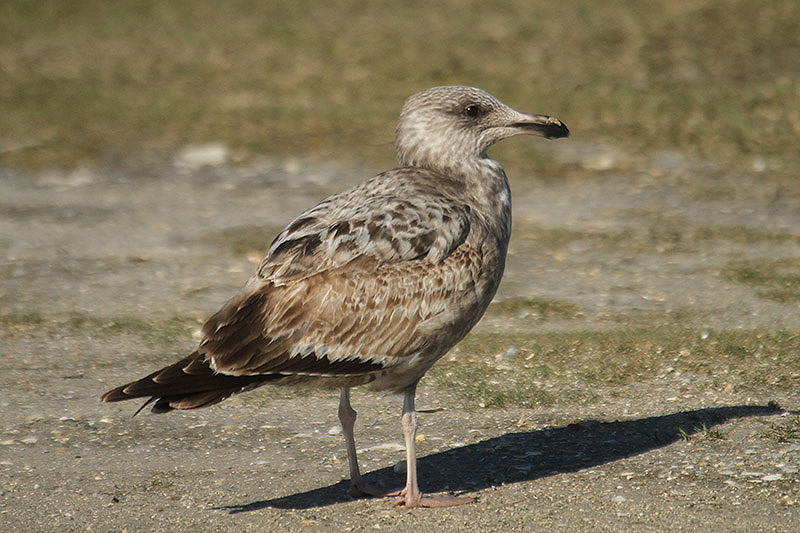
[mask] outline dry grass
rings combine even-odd
[[[74,336],[90,338],[107,338],[128,334],[144,342],[155,351],[164,350],[171,351],[182,344],[187,345],[192,342],[192,331],[199,327],[197,320],[190,317],[173,317],[166,319],[147,319],[133,316],[99,317],[78,313],[73,313],[65,317],[55,318],[38,311],[31,311],[26,313],[6,312],[0,313],[1,338],[16,337]]]
[[[713,390],[795,390],[800,384],[800,336],[779,332],[745,331],[703,332],[679,326],[664,328],[647,327],[616,329],[608,331],[579,331],[533,334],[472,332],[459,346],[457,355],[439,363],[429,374],[436,385],[455,393],[467,403],[488,407],[531,406],[540,404],[586,402],[594,399],[592,390],[605,390],[654,379],[673,379],[685,375],[708,383]]]
[[[230,228],[219,232],[204,236],[201,240],[207,243],[214,244],[225,250],[229,250],[236,255],[243,256],[250,254],[255,254],[259,256],[265,252],[274,238],[278,235],[283,228],[281,227],[266,227],[255,225],[247,225]]]
[[[728,280],[744,284],[753,288],[759,296],[779,302],[793,302],[800,301],[800,260],[794,259],[765,259],[760,261],[741,261],[730,264],[723,273]]]
[[[573,318],[579,315],[581,310],[579,305],[569,302],[551,299],[529,298],[515,298],[501,301],[493,302],[490,307],[490,312],[496,315],[517,316],[527,317],[532,316],[539,319],[554,318]]]
[[[714,390],[796,390],[800,385],[800,336],[782,332],[752,331],[698,331],[675,323],[668,327],[624,327],[602,331],[571,331],[552,333],[474,331],[448,356],[430,370],[426,382],[451,393],[466,405],[494,408],[580,403],[596,401],[595,390],[611,391],[633,383],[690,376],[693,381],[701,380]],[[181,353],[193,344],[191,333],[200,324],[193,318],[175,317],[168,320],[150,321],[128,316],[101,318],[76,314],[62,319],[53,319],[39,312],[24,314],[0,314],[4,337],[36,337],[62,335],[99,339],[127,335],[141,345],[141,357],[148,361],[154,353],[162,363],[164,353]],[[309,395],[307,390],[281,390],[264,393],[269,398]],[[539,308],[539,302],[533,302],[532,308]]]
[[[784,443],[800,441],[800,417],[796,416],[791,416],[781,423],[771,424],[762,434],[763,437],[773,439]]]
[[[393,123],[402,101],[410,93],[434,84],[462,83],[483,86],[518,108],[558,114],[579,137],[644,149],[677,148],[719,160],[763,156],[795,159],[800,117],[800,33],[796,29],[800,6],[795,0],[714,2],[685,0],[638,3],[622,0],[598,3],[587,0],[564,3],[537,1],[358,2],[350,0],[335,3],[230,1],[126,2],[9,0],[0,4],[0,112],[4,118],[0,142],[0,163],[38,167],[75,165],[103,157],[114,150],[173,149],[187,142],[221,140],[232,146],[237,159],[259,154],[312,154],[331,159],[353,158],[384,163],[392,156]],[[502,156],[509,164],[534,158],[535,148],[517,145]]]

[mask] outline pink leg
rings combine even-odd
[[[373,496],[378,497],[389,496],[398,494],[397,491],[386,491],[379,488],[366,484],[361,475],[359,469],[354,438],[354,425],[357,417],[357,413],[350,405],[350,388],[342,388],[340,394],[340,400],[338,412],[340,422],[342,426],[346,442],[351,484],[349,493],[354,497]]]
[[[407,477],[406,487],[401,491],[400,497],[393,503],[407,507],[447,507],[473,503],[475,499],[468,497],[457,497],[449,495],[431,496],[423,496],[418,487],[416,463],[416,439],[417,422],[415,406],[415,388],[404,394],[404,400],[401,420],[404,436],[406,449]]]

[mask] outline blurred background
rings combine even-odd
[[[258,155],[297,155],[384,168],[393,156],[393,124],[406,96],[433,85],[462,84],[482,87],[517,109],[556,115],[569,125],[577,142],[613,144],[637,151],[679,150],[695,157],[778,168],[797,161],[800,122],[800,4],[794,0],[757,1],[753,0],[573,1],[340,1],[332,3],[305,1],[140,1],[134,2],[5,0],[0,7],[0,165],[20,167],[70,167],[101,159],[119,151],[174,150],[187,143],[220,142],[230,148],[233,163]],[[534,155],[536,143],[519,143],[502,157],[511,166]]]
[[[1,0],[0,5],[0,442],[0,531],[310,530],[430,530],[435,527],[492,531],[642,530],[652,524],[683,531],[800,530],[800,418],[776,409],[800,407],[800,1],[796,0],[575,0],[419,1]],[[204,320],[241,287],[276,234],[304,208],[395,163],[394,129],[403,101],[414,92],[440,84],[478,85],[520,111],[555,115],[571,128],[568,140],[513,139],[491,148],[508,172],[514,196],[514,228],[503,282],[483,321],[421,380],[418,396],[426,439],[418,440],[422,468],[441,473],[422,490],[460,490],[480,497],[480,504],[431,514],[387,512],[387,503],[346,500],[341,436],[335,434],[336,393],[263,388],[204,411],[130,419],[136,406],[99,404],[100,393],[182,357],[197,345]],[[390,484],[401,446],[397,401],[356,392],[361,467]]]

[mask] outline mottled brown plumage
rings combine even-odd
[[[154,412],[205,407],[238,393],[266,384],[304,384],[342,388],[339,413],[346,436],[353,494],[378,492],[364,484],[358,469],[353,440],[355,413],[349,405],[349,387],[368,384],[375,389],[404,393],[403,423],[408,457],[408,482],[398,502],[407,506],[460,504],[468,500],[445,497],[422,497],[417,487],[414,451],[415,412],[414,399],[415,386],[424,373],[477,323],[497,290],[503,271],[511,227],[511,196],[503,168],[485,153],[497,141],[516,134],[531,133],[551,138],[568,136],[568,129],[555,118],[517,113],[480,89],[465,87],[437,87],[411,96],[404,106],[397,129],[397,148],[400,167],[384,172],[351,189],[331,196],[298,216],[273,241],[263,261],[243,289],[205,323],[199,348],[185,359],[141,379],[105,393],[103,402],[148,396]]]

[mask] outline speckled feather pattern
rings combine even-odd
[[[267,254],[245,287],[204,324],[201,344],[191,356],[146,377],[105,393],[106,402],[151,395],[155,412],[203,407],[266,383],[281,384],[309,383],[327,387],[346,387],[369,384],[376,389],[400,392],[414,387],[423,374],[477,323],[495,294],[502,276],[511,228],[511,196],[506,176],[500,164],[485,155],[490,145],[518,132],[562,137],[567,128],[551,118],[519,114],[477,88],[441,87],[418,93],[405,103],[397,130],[397,150],[401,166],[378,175],[349,190],[331,196],[297,216],[272,242]],[[468,106],[478,109],[474,117]]]

